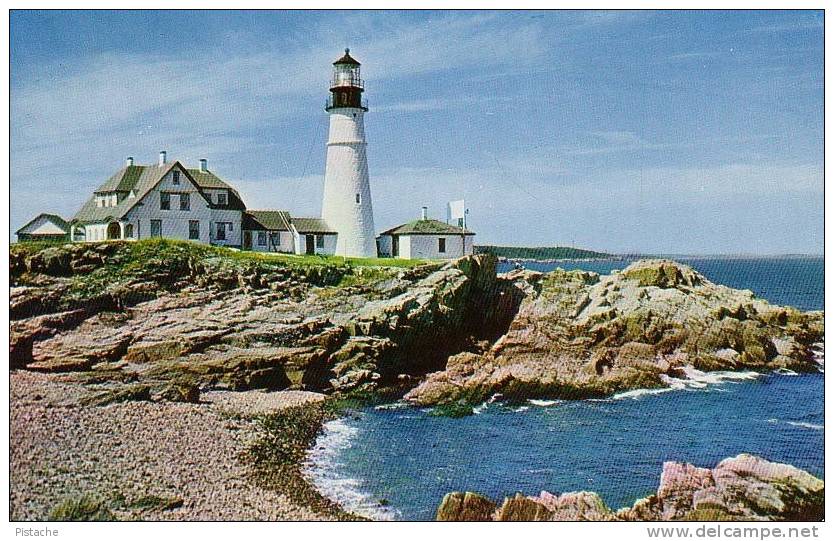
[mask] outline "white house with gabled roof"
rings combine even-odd
[[[205,160],[201,160],[200,169],[188,169],[179,161],[167,162],[167,153],[162,151],[156,165],[135,165],[133,158],[128,158],[126,164],[95,191],[70,222],[70,238],[75,241],[97,241],[117,239],[135,240],[158,237],[197,241],[219,245],[240,246],[242,217],[245,207],[237,191],[209,171]]]
[[[156,237],[195,241],[256,251],[303,254],[332,255],[336,250],[338,233],[321,218],[297,218],[282,210],[248,210],[237,190],[208,169],[206,159],[201,159],[199,168],[188,168],[180,162],[167,160],[167,153],[162,151],[155,165],[138,165],[129,157],[124,166],[97,188],[68,225],[70,239],[74,241],[136,240]]]

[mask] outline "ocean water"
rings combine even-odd
[[[498,399],[475,408],[478,414],[458,419],[430,416],[428,410],[393,404],[364,409],[327,424],[310,455],[307,473],[321,491],[353,511],[377,519],[431,520],[444,493],[457,490],[476,491],[498,500],[517,491],[527,493],[596,490],[611,508],[626,506],[656,490],[664,460],[679,460],[710,468],[722,459],[744,452],[795,465],[822,477],[824,473],[823,442],[823,374],[787,374],[744,372],[702,373],[691,369],[687,380],[670,379],[670,390],[637,390],[602,400],[568,401],[531,400],[522,405],[507,406]],[[751,290],[773,302],[809,309],[823,308],[823,261],[811,259],[715,260],[695,259],[686,261],[714,281]],[[573,265],[602,273],[625,266],[623,261]]]

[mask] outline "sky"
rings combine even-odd
[[[298,216],[320,215],[328,121],[324,107],[332,65],[347,46],[361,63],[370,110],[365,119],[376,229],[380,231],[419,217],[421,206],[429,206],[429,216],[445,220],[447,201],[465,198],[476,243],[527,246],[574,246],[615,253],[770,254],[823,253],[823,13],[819,11],[418,11],[12,11],[11,15],[11,233],[42,211],[71,218],[93,191],[134,155],[138,163],[154,163],[160,150],[192,167],[205,157],[211,170],[240,190],[249,209],[283,208]]]

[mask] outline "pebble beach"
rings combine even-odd
[[[175,502],[168,506],[124,506],[112,512],[117,520],[323,520],[333,518],[295,503],[279,492],[260,488],[251,480],[251,472],[241,458],[247,446],[255,436],[255,425],[250,416],[324,399],[322,395],[305,392],[210,392],[203,395],[199,404],[178,403],[128,402],[96,407],[81,407],[76,404],[83,390],[68,377],[13,370],[11,377],[10,513],[12,520],[45,520],[59,502],[84,496],[101,499],[117,499],[127,502],[162,501]]]

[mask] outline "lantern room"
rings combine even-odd
[[[350,56],[350,50],[345,48],[345,55],[333,63],[334,68],[330,86],[331,96],[328,100],[326,110],[338,108],[359,108],[367,111],[367,105],[362,101],[363,83],[361,78],[360,63]]]

